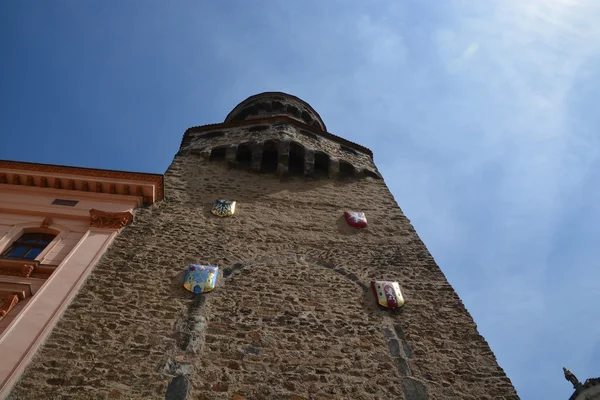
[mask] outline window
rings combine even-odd
[[[252,161],[252,150],[248,144],[241,144],[237,146],[236,155],[236,162],[239,167],[246,168],[250,168]]]
[[[260,172],[265,173],[271,173],[277,171],[278,161],[278,144],[274,141],[268,141],[264,143],[261,163]]]
[[[56,199],[52,201],[53,206],[54,205],[70,206],[74,206],[79,202],[75,200]]]
[[[339,178],[343,178],[350,177],[354,175],[356,171],[353,165],[349,163],[344,161],[340,161],[339,164]]]
[[[327,177],[329,173],[329,166],[330,160],[329,156],[325,153],[321,152],[316,152],[314,156],[314,169],[315,175],[322,175]]]
[[[218,147],[213,149],[212,149],[211,153],[209,157],[209,161],[222,161],[226,159],[226,148],[224,147]]]
[[[2,255],[2,257],[17,258],[31,260],[35,259],[48,245],[56,236],[52,234],[40,233],[25,233],[8,248]]]
[[[305,156],[305,152],[304,147],[296,143],[291,142],[289,152],[288,167],[289,173],[293,175],[302,175],[304,172]]]

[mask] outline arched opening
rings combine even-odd
[[[264,143],[260,171],[262,173],[273,173],[277,171],[278,159],[278,142],[274,141],[268,141]]]
[[[289,154],[288,169],[290,175],[303,175],[304,171],[305,153],[304,147],[296,143],[292,142],[290,144]]]
[[[376,173],[373,171],[366,169],[365,170],[364,168],[363,173],[365,177],[370,177],[376,179],[380,179],[380,176]]]
[[[282,103],[278,101],[274,101],[273,103],[272,101],[272,107],[273,111],[281,112],[282,111],[286,108],[285,107]]]
[[[221,161],[225,160],[226,156],[226,148],[224,147],[219,147],[212,149],[212,150],[209,157],[209,161]]]
[[[353,165],[349,163],[344,161],[340,161],[339,164],[339,178],[342,179],[346,178],[351,177],[356,174],[355,173],[355,169]]]
[[[241,121],[245,120],[250,116],[256,115],[258,113],[258,109],[256,105],[252,105],[247,107],[240,111],[238,115],[234,118],[233,117],[232,121]]]
[[[310,115],[307,111],[303,111],[301,114],[301,117],[304,122],[308,125],[312,125],[311,124],[313,121],[312,117]]]
[[[314,159],[314,175],[316,176],[327,177],[329,174],[329,167],[330,159],[327,153],[319,152],[315,152]]]
[[[241,144],[237,146],[236,157],[236,166],[243,168],[250,168],[252,160],[252,150],[248,144]]]
[[[297,108],[291,105],[287,105],[286,110],[286,112],[294,116],[295,117],[300,117],[300,110]]]

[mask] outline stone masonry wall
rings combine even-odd
[[[462,399],[518,399],[517,395],[484,339],[478,333],[473,321],[381,179],[369,178],[346,181],[319,180],[308,181],[299,176],[282,183],[275,176],[228,169],[225,163],[210,163],[196,155],[177,156],[165,175],[166,199],[157,205],[137,211],[134,223],[123,231],[108,250],[15,387],[9,399],[180,399],[187,387],[189,399]],[[188,263],[208,263],[222,267],[216,289],[200,298],[182,288],[184,270]],[[394,312],[378,309],[368,286],[371,279],[399,280],[407,305]],[[209,213],[216,198],[238,200],[235,216],[221,219]],[[343,210],[365,211],[370,227],[357,231],[345,225]]]
[[[347,162],[355,167],[357,171],[369,171],[375,174],[379,174],[372,158],[364,152],[350,148],[318,135],[302,129],[292,124],[277,124],[239,127],[227,130],[217,129],[199,132],[191,132],[186,135],[180,151],[181,155],[193,154],[200,155],[204,154],[208,155],[212,149],[229,146],[233,143],[253,145],[271,140],[280,141],[287,141],[299,143],[309,151],[326,153],[334,160]],[[264,128],[257,131],[257,127]]]

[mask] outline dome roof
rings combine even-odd
[[[227,116],[224,122],[242,121],[273,116],[278,116],[283,115],[301,122],[323,131],[326,131],[326,126],[317,112],[306,102],[292,95],[281,92],[265,92],[250,97],[238,104]]]

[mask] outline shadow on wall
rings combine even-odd
[[[350,194],[346,199],[352,199],[351,193],[374,196],[386,187],[378,172],[365,169],[359,171],[350,161],[332,159],[328,153],[318,150],[310,150],[297,142],[272,139],[260,143],[246,142],[231,146],[220,146],[177,156],[165,174],[166,202],[187,203],[196,210],[200,204],[203,213],[210,214],[213,201],[217,199],[238,201],[240,206],[244,203],[254,203],[278,193],[279,201],[285,202],[287,197],[285,193],[301,193],[315,191],[319,192],[319,196],[330,205],[335,205],[339,208],[352,207],[351,201],[337,204],[337,193],[343,191]],[[337,228],[345,235],[357,234],[340,223]],[[311,199],[289,198],[290,203],[298,201],[312,203]]]
[[[165,174],[165,183],[168,193],[166,198],[170,201],[197,203],[197,198],[203,194],[211,198],[227,200],[242,200],[246,202],[253,202],[275,193],[286,191],[291,193],[311,191],[326,187],[335,195],[336,188],[354,186],[356,191],[361,192],[373,190],[373,183],[378,181],[381,186],[383,180],[375,172],[366,170],[360,172],[350,163],[344,160],[332,160],[327,153],[320,151],[308,151],[301,145],[295,142],[282,142],[275,140],[268,140],[261,144],[244,143],[234,147],[221,146],[213,148],[210,152],[196,153],[176,158],[173,164]],[[199,172],[195,173],[188,169],[190,165]],[[188,161],[178,165],[178,160]],[[182,164],[187,164],[183,171]]]
[[[327,191],[328,205],[336,204],[337,192],[350,190],[357,193],[373,193],[374,197],[378,191],[377,187],[383,190],[383,181],[379,179],[368,178],[338,181],[311,178],[303,176],[291,176],[282,181],[272,174],[259,174],[244,170],[230,169],[226,166],[213,163],[202,162],[197,166],[203,169],[203,175],[186,176],[183,180],[177,177],[172,184],[168,175],[165,176],[166,202],[187,203],[196,208],[201,202],[204,213],[208,216],[211,212],[213,201],[218,199],[237,201],[236,212],[245,204],[268,201],[269,197],[275,194],[282,194],[278,201],[286,201],[286,193],[303,193],[315,191],[321,193],[321,198]],[[345,201],[340,203],[337,207],[344,208],[353,206]],[[289,202],[299,201],[290,197]],[[355,233],[347,232],[343,234],[351,235]],[[301,201],[311,201],[309,198]]]
[[[250,169],[260,173],[278,173],[280,168],[287,167],[287,176],[305,176],[319,179],[323,178],[344,179],[350,179],[368,176],[375,178],[380,178],[376,172],[368,170],[359,171],[349,162],[345,160],[333,161],[328,154],[322,151],[308,152],[304,146],[294,141],[286,142],[281,142],[277,140],[268,140],[262,143],[255,143],[249,142],[240,144],[236,147],[220,146],[210,149],[209,162],[228,162],[229,167],[240,169]],[[228,157],[228,151],[235,153]]]

